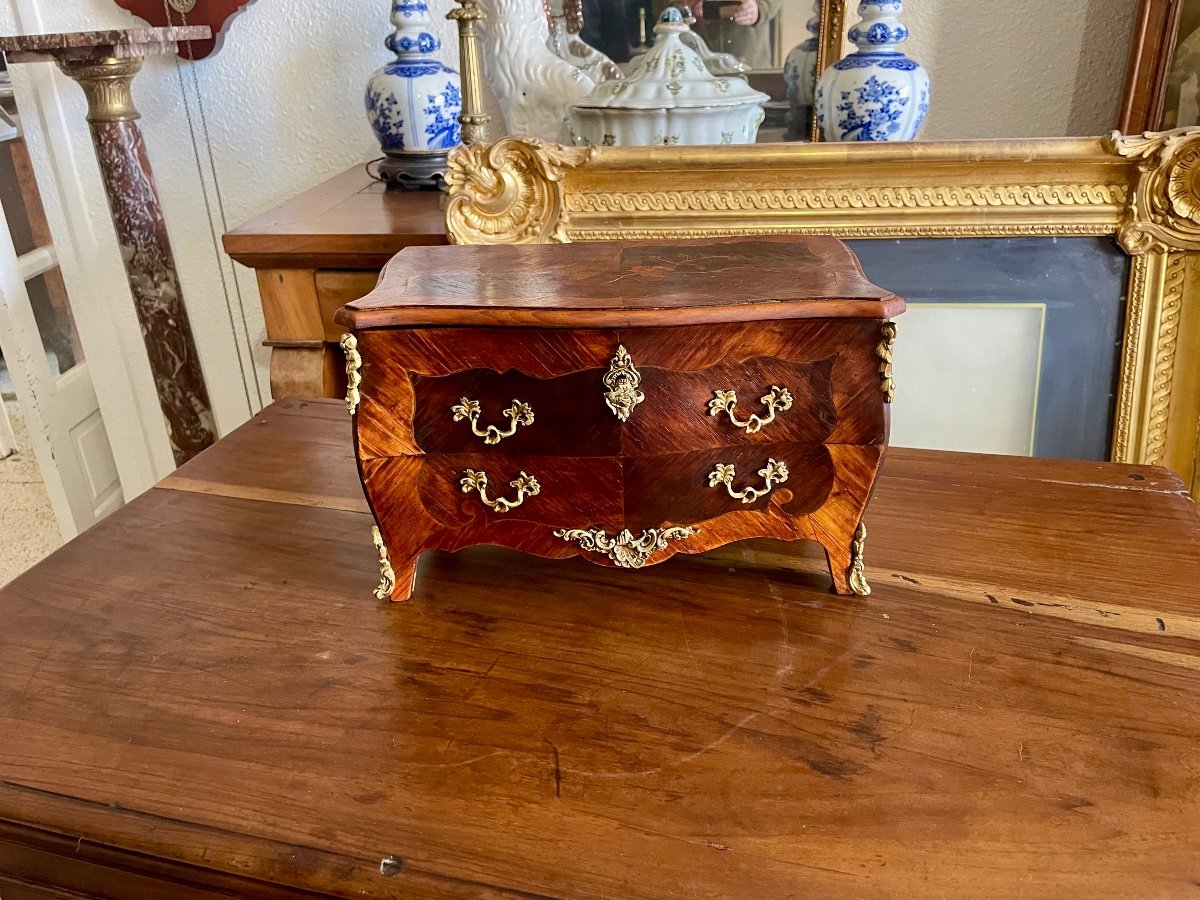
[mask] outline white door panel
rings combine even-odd
[[[40,328],[25,277],[44,277],[46,262],[54,259],[41,248],[18,259],[6,221],[0,215],[0,348],[12,377],[22,415],[26,420],[30,441],[63,536],[68,539],[123,502],[120,484],[86,359],[78,348],[69,354],[61,345],[58,354]],[[64,372],[59,369],[73,362]]]

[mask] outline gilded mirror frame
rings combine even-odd
[[[446,231],[455,243],[502,243],[716,236],[738,234],[828,234],[840,237],[960,237],[1114,235],[1131,260],[1112,444],[1114,461],[1166,465],[1180,473],[1196,492],[1200,430],[1200,352],[1200,285],[1200,127],[1141,136],[890,144],[804,144],[671,148],[571,148],[518,137],[465,146],[451,153]]]
[[[488,142],[486,115],[468,99],[483,81],[471,29],[462,28],[465,144],[451,153],[447,175],[446,227],[451,242],[481,244],[773,234],[825,234],[845,238],[877,238],[1114,236],[1131,261],[1111,444],[1113,461],[1165,465],[1179,473],[1195,495],[1200,492],[1200,126],[1134,136],[895,143],[787,143],[735,146],[657,147],[568,147],[514,136]],[[822,0],[823,26],[818,71],[826,58],[840,58],[846,0]],[[480,16],[475,0],[455,0],[463,6],[450,15],[471,26]]]

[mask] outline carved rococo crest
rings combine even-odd
[[[1132,255],[1155,251],[1200,249],[1200,127],[1193,126],[1164,132],[1147,132],[1140,136],[1125,136],[1115,132],[1109,139],[1111,149],[1122,157],[1139,160],[1138,173],[1126,215],[1118,228],[1117,237],[1123,248]]]
[[[450,154],[446,181],[450,189],[446,212],[447,230],[452,242],[466,244],[493,244],[570,242],[566,232],[567,216],[564,204],[562,180],[566,170],[591,161],[596,148],[572,148],[531,139],[505,138],[495,143],[462,145]]]

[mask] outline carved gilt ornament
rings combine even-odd
[[[566,243],[568,218],[563,204],[562,178],[565,167],[579,165],[591,159],[596,148],[570,148],[530,139],[505,138],[495,143],[462,145],[450,154],[446,180],[450,195],[446,208],[447,232],[455,243],[495,244],[557,242]]]
[[[1114,236],[1131,256],[1111,455],[1117,461],[1165,464],[1200,488],[1200,356],[1179,349],[1200,341],[1200,315],[1188,314],[1189,286],[1200,278],[1200,126],[1137,136],[886,144],[795,144],[782,146],[565,148],[512,137],[459,150],[453,155],[447,226],[454,242],[466,243],[677,238],[761,234],[826,234],[847,238]],[[887,358],[879,356],[884,393],[892,386]]]
[[[1114,132],[1108,142],[1114,152],[1125,158],[1137,160],[1137,176],[1128,211],[1117,232],[1118,240],[1128,253],[1135,255],[1154,250],[1200,250],[1200,127],[1193,126],[1160,133],[1148,132],[1140,136],[1124,136]]]

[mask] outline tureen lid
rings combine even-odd
[[[770,96],[751,88],[745,80],[737,77],[715,76],[709,71],[700,55],[681,40],[681,35],[691,31],[680,10],[668,6],[654,29],[656,39],[653,47],[640,57],[625,80],[599,83],[590,94],[574,104],[573,108],[619,108],[652,109],[688,107],[736,106],[765,103]]]

